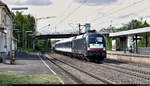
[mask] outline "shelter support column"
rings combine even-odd
[[[137,37],[137,33],[135,36],[136,36],[135,40],[136,38],[136,53],[138,53],[138,48]]]
[[[146,47],[148,47],[148,33],[146,33]]]

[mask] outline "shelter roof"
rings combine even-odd
[[[110,33],[109,36],[111,37],[115,37],[124,36],[133,35],[137,34],[138,35],[146,33],[150,33],[150,27],[144,27],[146,28],[142,28],[130,30],[118,32],[114,33]]]

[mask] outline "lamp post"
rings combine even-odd
[[[33,48],[33,42],[34,44],[33,37],[34,39],[34,34],[33,33],[31,34],[27,34],[32,38],[28,39],[32,41],[30,43],[28,40],[28,48]],[[31,46],[30,47],[30,45],[31,45]]]
[[[3,32],[5,35],[5,43],[4,47],[6,52],[8,51],[7,44],[7,38],[6,33],[7,35],[7,30],[5,28]],[[3,56],[2,61],[4,63],[6,63],[6,58],[7,57]]]
[[[26,37],[27,39],[27,33],[32,33],[34,31],[25,31],[25,36],[26,34],[25,39],[25,49],[27,49],[27,45],[28,45],[27,41]]]

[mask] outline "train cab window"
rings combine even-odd
[[[89,43],[95,43],[95,37],[89,37]]]
[[[99,42],[103,42],[103,38],[101,37],[96,37],[96,41]]]
[[[103,38],[101,37],[89,37],[89,43],[94,43],[99,42],[103,42]]]

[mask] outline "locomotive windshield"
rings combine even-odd
[[[103,42],[103,38],[101,37],[89,37],[89,43],[94,43],[99,42],[97,43]]]
[[[98,42],[102,42],[102,40],[103,42],[102,37],[96,37],[96,41]]]

